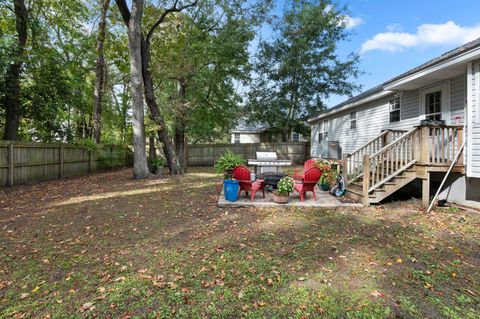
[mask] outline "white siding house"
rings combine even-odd
[[[444,120],[446,125],[464,125],[466,144],[465,153],[465,173],[467,178],[463,178],[463,188],[475,188],[474,200],[480,200],[480,38],[428,62],[325,111],[310,119],[311,133],[311,157],[320,157],[320,144],[321,140],[338,141],[343,154],[350,154],[381,134],[385,130],[392,129],[409,130],[419,125],[421,120],[426,119]],[[468,200],[467,196],[463,196],[463,200]]]
[[[280,142],[282,137],[278,134],[271,134],[271,132],[267,126],[259,123],[248,123],[243,119],[238,121],[238,124],[234,128],[230,130],[230,142],[233,144],[255,143],[268,142]],[[305,142],[306,140],[304,136],[300,133],[292,132],[289,137],[289,141],[296,142]]]

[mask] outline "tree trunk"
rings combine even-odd
[[[133,116],[133,133],[134,155],[134,175],[136,179],[143,179],[147,178],[149,174],[146,157],[145,133],[144,120],[143,89],[142,64],[142,34],[141,25],[143,14],[143,0],[133,0],[131,14],[128,25],[128,33],[131,75],[131,92]]]
[[[92,138],[97,144],[100,143],[101,135],[101,124],[102,102],[105,84],[105,78],[104,76],[105,72],[104,45],[106,34],[106,23],[107,13],[110,1],[111,0],[101,0],[101,17],[98,31],[96,52],[97,56],[95,72],[94,102],[93,107],[93,117]]]
[[[27,18],[28,13],[23,0],[14,0],[14,8],[16,23],[16,30],[18,38],[14,52],[13,59],[14,59],[13,63],[10,63],[7,69],[5,79],[5,87],[6,89],[3,103],[6,109],[6,121],[3,139],[6,140],[17,140],[21,113],[20,92],[20,75],[23,64],[23,59],[24,51],[27,39]]]
[[[150,44],[142,38],[142,51],[143,71],[144,91],[146,103],[149,108],[152,120],[157,124],[157,133],[160,141],[162,142],[164,154],[169,168],[170,174],[175,175],[183,174],[183,171],[173,144],[167,132],[164,119],[158,107],[154,93],[154,89],[153,82],[150,71]]]
[[[186,172],[186,168],[185,149],[186,146],[185,143],[186,138],[185,133],[185,127],[183,123],[178,121],[175,125],[175,139],[174,137],[175,145],[175,150],[178,157],[179,162],[182,167],[183,172]]]

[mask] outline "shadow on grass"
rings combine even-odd
[[[283,318],[288,317],[356,318],[421,317],[438,318],[445,317],[474,318],[479,302],[475,294],[480,277],[469,265],[478,266],[478,241],[474,237],[460,238],[426,224],[429,220],[410,207],[411,213],[400,207],[326,210],[293,208],[283,209],[221,209],[215,206],[219,180],[203,171],[180,178],[169,178],[152,188],[151,181],[140,183],[128,181],[125,177],[112,186],[105,187],[104,193],[110,195],[97,198],[79,197],[87,200],[58,205],[59,201],[52,202],[57,208],[40,217],[24,219],[24,224],[2,238],[2,299],[4,306],[0,313],[5,316],[19,313],[44,315],[48,314],[109,317],[157,315],[163,317]],[[132,185],[140,192],[125,194]],[[94,308],[81,306],[91,302]]]

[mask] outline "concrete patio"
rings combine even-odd
[[[253,201],[250,200],[250,197],[246,198],[243,191],[242,192],[240,198],[234,202],[226,201],[224,194],[223,187],[219,196],[218,203],[218,207],[283,207],[287,206],[308,207],[330,208],[345,207],[362,207],[363,205],[359,203],[343,201],[331,195],[327,192],[320,190],[317,186],[316,191],[317,200],[314,200],[313,195],[310,191],[303,202],[301,201],[298,193],[290,194],[290,201],[286,204],[278,204],[273,201],[273,193],[266,191],[265,194],[265,198],[263,198],[262,192],[257,192]]]

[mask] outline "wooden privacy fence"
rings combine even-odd
[[[132,157],[131,152],[126,146],[110,145],[100,145],[94,150],[90,150],[71,144],[50,144],[30,142],[0,141],[0,186],[10,186],[32,182],[87,174],[102,169],[128,166],[132,165]]]
[[[212,166],[217,158],[218,158],[227,150],[240,155],[245,159],[255,159],[257,151],[263,151],[276,152],[279,159],[291,160],[293,163],[302,164],[310,157],[310,148],[307,142],[277,142],[275,143],[259,143],[237,144],[194,144],[188,146],[187,163],[190,166]]]

